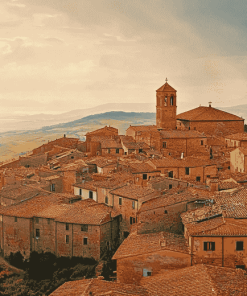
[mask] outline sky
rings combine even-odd
[[[163,85],[167,76],[169,84],[177,90],[177,105],[180,112],[203,105],[208,106],[208,102],[212,101],[212,107],[247,104],[247,17],[247,0],[241,0],[176,0],[170,1],[156,0],[0,0],[0,114],[13,114],[62,113],[72,110],[88,108],[108,103],[155,103],[156,89]]]

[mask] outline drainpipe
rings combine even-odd
[[[222,235],[222,267],[224,267],[224,238]]]

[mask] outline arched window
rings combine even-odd
[[[171,96],[170,99],[170,105],[173,106],[173,96]]]
[[[167,96],[165,96],[164,102],[164,106],[167,106]]]

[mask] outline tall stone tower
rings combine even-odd
[[[157,129],[159,130],[166,129],[170,129],[175,130],[176,128],[176,115],[177,111],[176,100],[176,93],[177,91],[168,84],[166,78],[166,83],[156,91],[156,121]]]

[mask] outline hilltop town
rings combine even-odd
[[[117,128],[106,126],[87,133],[84,141],[63,135],[58,139],[48,142],[15,160],[6,161],[0,165],[0,243],[2,257],[7,258],[20,253],[24,261],[28,262],[33,253],[50,253],[57,257],[75,257],[90,258],[97,262],[94,276],[88,277],[79,274],[75,280],[63,282],[50,295],[200,295],[247,295],[247,141],[247,135],[244,131],[244,118],[214,108],[210,101],[208,106],[201,106],[177,115],[177,91],[167,82],[156,91],[156,125],[142,126],[129,126],[124,135],[120,135]],[[104,270],[110,264],[115,266],[107,279]]]

